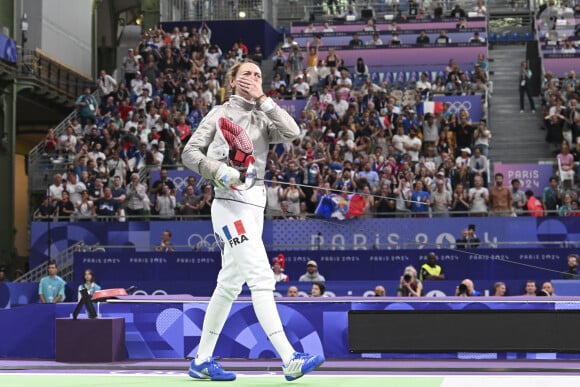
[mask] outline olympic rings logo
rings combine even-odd
[[[165,290],[159,289],[152,291],[151,295],[155,296],[156,295],[168,295],[168,294]],[[146,296],[150,295],[145,291],[143,290],[138,290],[134,292],[133,291],[132,295],[141,295]]]
[[[206,249],[209,251],[213,251],[220,248],[220,245],[214,234],[207,234],[204,236],[200,234],[191,234],[187,240],[187,245],[193,250],[197,250]]]
[[[458,113],[462,110],[470,111],[472,107],[472,105],[470,101],[449,101],[449,106],[450,104],[449,110],[453,113]]]

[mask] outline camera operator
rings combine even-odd
[[[479,291],[475,290],[473,281],[469,279],[465,279],[456,287],[455,296],[466,297],[474,297],[482,295]]]
[[[417,273],[416,269],[412,266],[407,266],[404,270],[403,276],[400,277],[400,284],[397,290],[397,297],[419,297],[423,296],[423,286],[421,281],[417,279]]]

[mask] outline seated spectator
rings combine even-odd
[[[416,39],[416,44],[428,44],[430,43],[430,39],[425,30],[421,30],[418,37]]]
[[[486,0],[477,0],[477,2],[473,9],[474,12],[476,12],[478,17],[485,17],[487,14],[487,10],[485,4],[484,6],[484,1]]]
[[[558,215],[561,216],[573,216],[575,212],[575,210],[572,205],[572,198],[570,194],[571,193],[565,193],[562,201],[562,205],[559,207],[558,211]]]
[[[299,296],[299,292],[297,287],[293,285],[287,289],[286,297],[297,297]]]
[[[467,228],[463,230],[461,238],[456,241],[456,245],[458,249],[464,249],[477,248],[480,244],[480,240],[477,236],[475,232],[475,225],[471,224]]]
[[[58,151],[59,140],[57,136],[55,134],[54,128],[49,128],[48,132],[44,139],[44,153],[49,157],[53,157],[57,155]]]
[[[539,291],[537,295],[540,296],[555,296],[554,290],[553,286],[551,282],[547,281],[542,284],[542,287],[540,291]]]
[[[436,38],[435,43],[438,44],[448,44],[452,42],[450,38],[447,35],[447,31],[445,30],[441,30],[439,36]]]
[[[466,11],[461,8],[461,4],[457,3],[456,3],[454,7],[451,11],[450,14],[450,18],[466,18],[467,16]]]
[[[482,37],[480,35],[478,31],[475,31],[468,41],[470,43],[485,43],[485,39]]]
[[[284,273],[284,264],[285,260],[283,254],[279,254],[277,257],[272,260],[273,262],[272,268],[276,282],[289,282],[290,279],[289,276]]]
[[[404,270],[403,274],[400,278],[400,282],[399,286],[397,290],[397,297],[419,297],[423,296],[423,285],[421,281],[417,278],[417,272],[413,266],[407,266]]]
[[[326,297],[325,292],[326,288],[323,282],[313,282],[311,290],[311,297]]]
[[[292,89],[296,91],[296,92],[300,94],[301,98],[304,98],[308,96],[310,91],[310,87],[308,83],[304,81],[304,76],[301,74],[296,77],[296,82],[292,85]]]
[[[536,296],[537,289],[536,282],[532,280],[527,280],[525,286],[525,293],[522,295],[527,296]]]
[[[563,140],[561,144],[561,148],[560,153],[558,153],[556,157],[560,165],[560,178],[563,182],[569,186],[573,185],[575,173],[575,167],[574,156],[570,152],[570,148],[569,144],[567,140]]]
[[[155,247],[155,251],[162,252],[174,252],[175,250],[173,245],[171,241],[172,233],[168,230],[164,230],[161,235],[160,241],[159,245]]]
[[[36,221],[53,221],[56,213],[56,207],[52,203],[49,196],[45,196],[42,203],[39,207],[35,212],[34,216]]]
[[[389,46],[400,46],[401,44],[401,40],[398,32],[393,32],[391,38],[388,43]]]
[[[340,17],[350,21],[358,20],[358,14],[355,10],[353,5],[348,5],[346,11],[341,14]]]
[[[375,32],[372,36],[373,37],[364,44],[367,46],[381,46],[384,44],[381,38],[380,37],[379,33]]]
[[[360,47],[364,46],[364,42],[359,38],[359,34],[356,32],[354,32],[353,35],[352,39],[349,42],[348,46],[352,48]]]
[[[564,279],[580,279],[580,275],[578,272],[578,268],[580,264],[580,259],[578,255],[576,254],[570,254],[567,258],[568,271],[564,274],[563,274],[561,278]]]
[[[312,260],[311,260],[307,262],[307,272],[300,277],[299,280],[301,282],[325,282],[325,278],[319,273],[318,268],[316,261]]]
[[[363,30],[365,32],[378,32],[379,30],[376,25],[375,19],[371,18],[370,17],[367,21],[367,23]]]
[[[507,288],[505,283],[503,282],[496,282],[494,285],[494,292],[493,296],[499,296],[499,297],[507,295],[506,294]]]
[[[56,207],[56,211],[59,221],[70,221],[72,216],[75,212],[75,208],[73,203],[70,199],[70,195],[68,191],[63,191],[62,196],[62,200],[57,203]]]
[[[380,285],[377,285],[374,290],[374,296],[377,297],[384,297],[387,295],[384,286]]]

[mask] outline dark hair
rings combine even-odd
[[[94,283],[96,282],[94,274],[95,273],[91,270],[93,269],[85,269],[83,275],[83,283],[84,281],[84,276],[87,272],[88,273],[91,275],[91,282]]]
[[[313,286],[314,285],[318,286],[321,295],[324,295],[325,291],[325,287],[324,283],[320,282],[313,282]]]
[[[58,267],[56,261],[52,259],[53,260],[49,260],[47,263],[47,267],[49,267],[53,265],[56,267]]]

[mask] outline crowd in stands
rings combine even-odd
[[[323,36],[313,37],[305,51],[290,37],[269,61],[263,57],[260,47],[249,50],[241,39],[226,47],[213,43],[211,29],[204,22],[198,28],[176,28],[169,33],[158,28],[145,33],[137,48],[129,49],[123,61],[121,82],[101,70],[97,83],[100,97],[95,97],[88,88],[77,100],[78,118],[70,121],[65,133],[59,136],[50,128],[45,139],[45,154],[56,163],[66,163],[66,173],[56,174],[43,202],[34,215],[37,220],[77,220],[174,219],[178,217],[209,217],[213,194],[211,182],[192,179],[183,191],[178,193],[166,170],[180,165],[181,150],[208,111],[224,101],[224,75],[234,63],[251,58],[274,76],[264,88],[271,99],[308,98],[308,104],[297,119],[301,130],[300,137],[290,144],[271,148],[266,173],[268,198],[267,216],[279,219],[304,219],[314,215],[323,198],[338,195],[360,194],[364,202],[361,217],[483,215],[489,214],[515,216],[527,214],[528,199],[518,188],[519,181],[510,181],[512,189],[503,187],[503,176],[490,176],[488,154],[492,134],[484,119],[474,123],[465,109],[454,114],[448,104],[432,113],[419,114],[419,106],[438,94],[488,96],[488,66],[484,52],[474,59],[471,68],[460,68],[451,57],[446,68],[435,69],[443,75],[431,83],[429,72],[422,73],[418,81],[401,85],[373,81],[362,57],[353,68],[344,67],[339,51],[329,47],[324,58],[319,57]],[[547,132],[552,142],[573,144],[580,121],[578,110],[562,110],[562,106],[571,105],[580,85],[573,76],[560,83],[546,80],[544,91]],[[565,192],[558,189],[556,215],[578,215],[578,193],[573,184]],[[576,147],[557,155],[564,170],[572,174],[579,164],[580,141]],[[159,181],[149,182],[147,172],[163,168]],[[554,209],[544,196],[538,215]],[[569,122],[570,131],[554,129],[559,120]],[[569,211],[558,211],[568,205]]]

